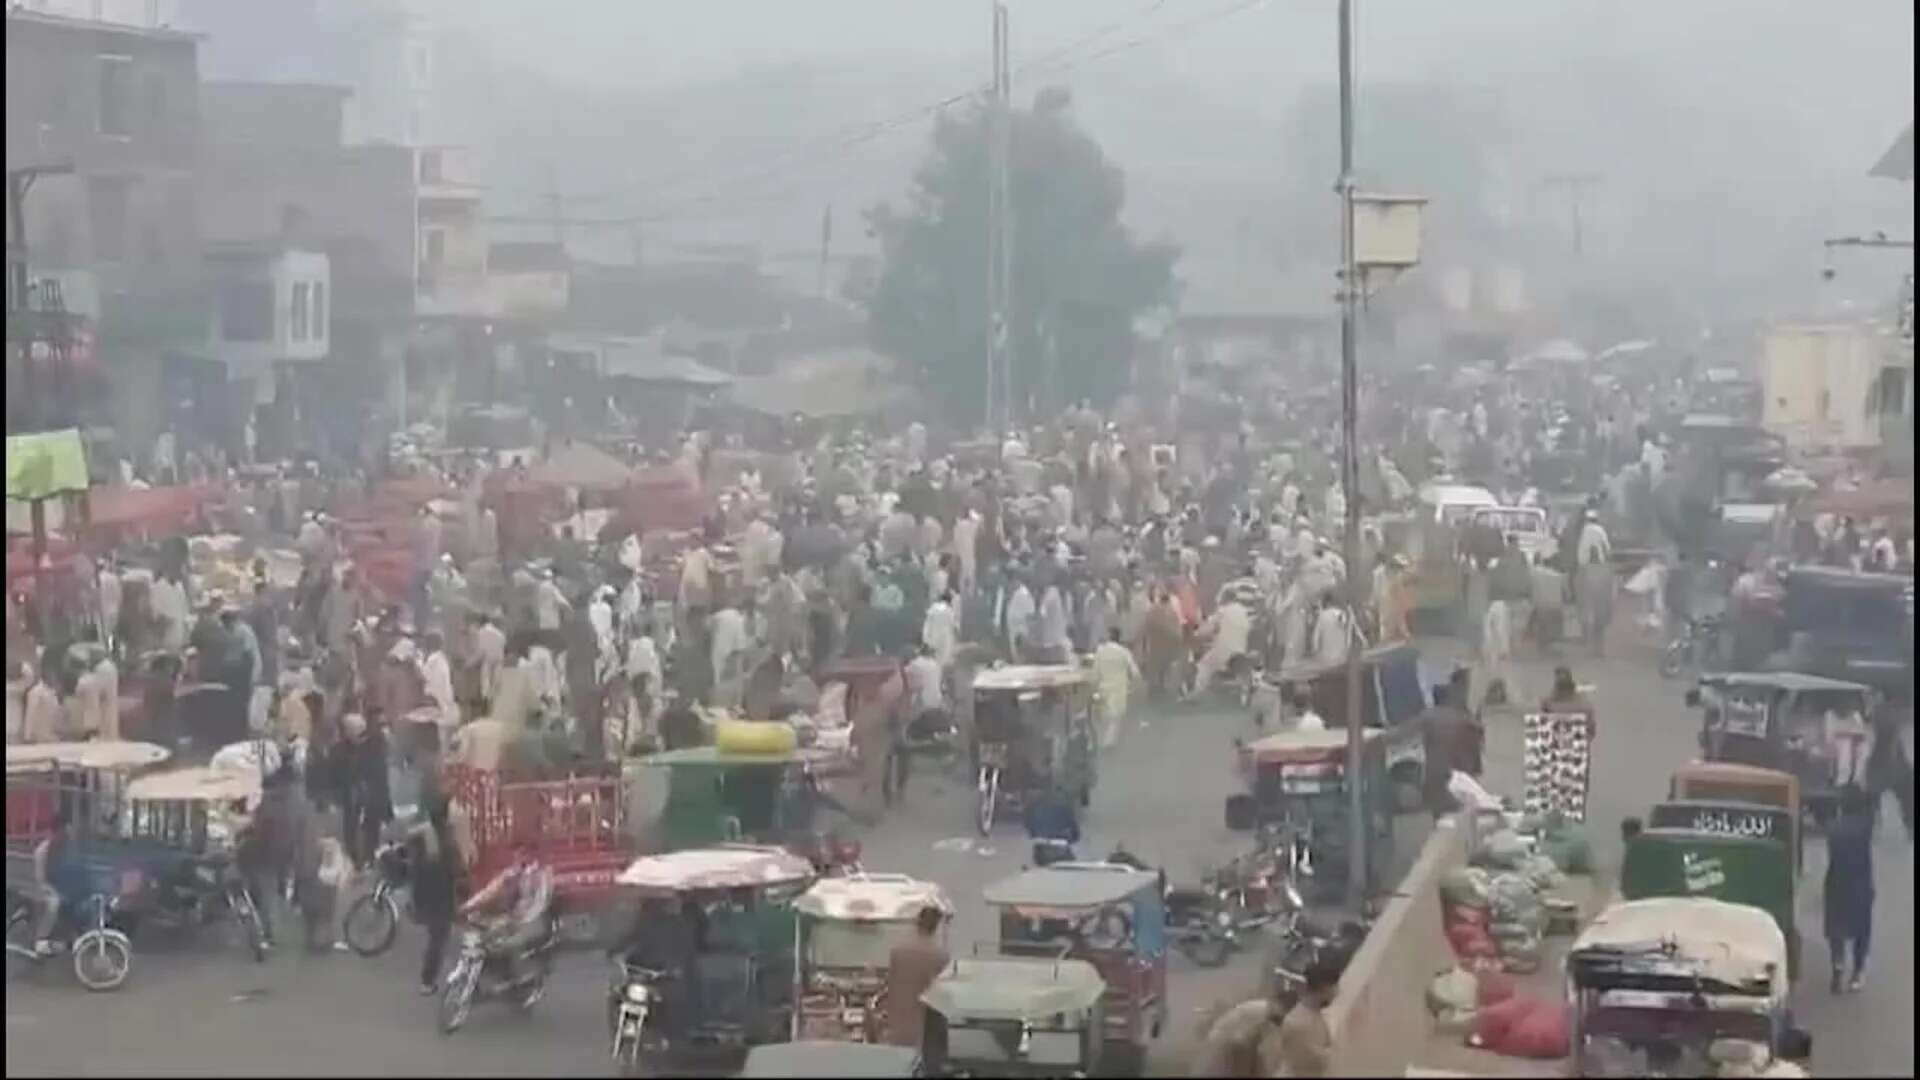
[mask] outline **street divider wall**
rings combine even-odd
[[[1326,1012],[1333,1045],[1329,1075],[1343,1077],[1400,1077],[1427,1045],[1433,1026],[1425,1004],[1425,992],[1433,976],[1454,966],[1454,957],[1443,931],[1439,893],[1445,874],[1467,864],[1470,830],[1457,814],[1439,820],[1408,874],[1376,919],[1366,940],[1345,969],[1335,1000]]]

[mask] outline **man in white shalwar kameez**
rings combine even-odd
[[[958,640],[958,620],[953,608],[950,594],[941,594],[930,604],[923,620],[921,640],[944,671],[951,663]]]
[[[1133,654],[1121,641],[1121,631],[1114,629],[1107,640],[1094,650],[1092,662],[1100,704],[1100,743],[1103,749],[1112,747],[1117,742],[1120,725],[1128,710],[1131,687],[1143,678]]]
[[[1229,599],[1225,604],[1220,605],[1202,628],[1202,635],[1210,637],[1209,646],[1196,665],[1194,692],[1196,696],[1206,690],[1214,679],[1225,670],[1232,659],[1247,652],[1251,626],[1251,617],[1246,607],[1238,599]]]

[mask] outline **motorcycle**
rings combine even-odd
[[[623,1076],[637,1076],[640,1072],[640,1061],[650,1019],[657,1016],[663,1003],[661,984],[671,977],[670,973],[648,968],[614,957],[615,973],[610,990],[611,1057]]]
[[[558,938],[558,917],[549,912],[542,936],[517,957],[510,957],[491,947],[486,930],[469,924],[462,926],[459,949],[455,963],[443,982],[438,1020],[443,1034],[451,1035],[465,1023],[475,1003],[496,1000],[506,1001],[522,1012],[530,1011],[544,995],[553,964],[552,951]]]
[[[1168,927],[1177,946],[1195,963],[1204,967],[1220,967],[1249,937],[1286,913],[1288,906],[1274,885],[1280,871],[1271,853],[1262,853],[1236,860],[1223,869],[1204,876],[1200,887],[1169,887],[1164,896]],[[1284,884],[1291,893],[1291,883]]]
[[[349,907],[343,921],[343,935],[349,947],[359,956],[372,957],[384,954],[394,942],[402,913],[411,914],[411,895],[401,896],[402,892],[409,889],[412,879],[412,860],[405,844],[393,843],[383,846],[376,854],[375,861],[378,877],[374,890],[356,899]]]
[[[1273,965],[1271,973],[1272,995],[1283,1011],[1292,1008],[1304,991],[1307,973],[1319,964],[1329,963],[1342,972],[1364,941],[1369,928],[1369,920],[1365,918],[1347,920],[1331,933],[1308,919],[1303,904],[1287,915],[1280,937],[1279,958]],[[1298,900],[1298,894],[1289,883],[1287,887],[1290,899]]]
[[[1704,616],[1688,620],[1675,637],[1663,650],[1660,663],[1660,672],[1663,677],[1674,678],[1689,668],[1696,668],[1721,654],[1721,623],[1718,617]]]
[[[118,900],[97,893],[74,906],[63,904],[55,924],[53,940],[54,951],[43,955],[34,948],[34,905],[24,893],[10,888],[7,892],[6,956],[8,961],[7,980],[10,986],[17,977],[59,956],[69,956],[77,981],[90,992],[109,992],[119,989],[130,975],[133,956],[128,935],[113,925]]]
[[[190,856],[162,877],[150,881],[137,900],[125,900],[119,905],[126,932],[133,933],[137,924],[150,921],[171,930],[190,930],[210,925],[223,917],[230,917],[242,933],[256,962],[265,962],[270,947],[264,923],[250,890],[231,857],[225,854]]]

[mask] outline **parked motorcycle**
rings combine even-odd
[[[1285,916],[1277,959],[1271,973],[1274,1000],[1286,1011],[1297,1002],[1304,991],[1307,973],[1320,963],[1331,963],[1337,971],[1343,971],[1366,938],[1370,923],[1366,918],[1345,920],[1336,930],[1329,931],[1308,919],[1303,906]],[[1289,883],[1290,896],[1298,896]]]
[[[348,945],[358,956],[372,957],[384,954],[394,943],[403,909],[411,914],[412,860],[405,843],[394,843],[383,846],[377,853],[375,861],[378,877],[374,890],[356,899],[349,907],[343,921],[343,935]]]
[[[1699,669],[1722,654],[1721,620],[1713,615],[1689,619],[1663,651],[1659,669],[1663,677],[1676,678],[1688,669]]]
[[[90,992],[106,992],[119,989],[130,975],[133,954],[128,936],[112,924],[117,901],[104,895],[92,895],[76,905],[63,904],[54,928],[53,952],[44,956],[34,949],[34,905],[23,892],[9,888],[7,894],[6,954],[8,983],[54,958],[69,957],[77,980]]]
[[[474,1003],[505,1000],[522,1012],[530,1011],[544,995],[552,969],[552,951],[558,939],[558,918],[550,913],[542,937],[515,958],[491,947],[485,929],[471,925],[462,925],[459,949],[454,966],[443,981],[439,1017],[442,1033],[451,1035],[467,1021]]]
[[[123,898],[116,907],[116,918],[126,933],[133,934],[138,926],[151,922],[168,929],[186,931],[208,926],[229,917],[241,932],[256,962],[264,962],[270,949],[265,924],[244,879],[228,854],[197,855],[183,860],[162,876],[150,879],[129,898]]]

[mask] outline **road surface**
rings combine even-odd
[[[449,1038],[436,1033],[433,1001],[413,993],[422,935],[409,924],[392,953],[373,961],[343,954],[311,958],[286,949],[258,967],[237,948],[141,943],[132,982],[117,995],[88,995],[62,969],[50,968],[7,990],[7,1075],[403,1075],[426,1076],[594,1075],[605,1071],[603,1002],[609,969],[595,952],[566,956],[545,1000],[530,1017],[482,1005],[462,1031]],[[1102,854],[1119,841],[1178,880],[1239,851],[1247,840],[1222,828],[1221,799],[1232,790],[1230,744],[1245,722],[1229,712],[1161,712],[1145,728],[1135,727],[1105,762],[1093,807],[1086,817],[1086,854]],[[1815,1075],[1913,1075],[1912,852],[1895,819],[1882,830],[1874,969],[1864,993],[1835,999],[1821,980],[1825,946],[1818,940],[1820,851],[1813,846],[1803,888],[1810,977],[1799,990],[1798,1014],[1815,1035]],[[1602,721],[1595,747],[1590,813],[1602,862],[1618,861],[1617,821],[1663,797],[1669,770],[1692,755],[1696,714],[1682,706],[1683,683],[1661,681],[1643,661],[1576,661],[1580,681],[1594,683]],[[919,776],[907,804],[863,837],[867,866],[938,880],[960,903],[952,938],[956,955],[992,938],[995,927],[978,896],[982,886],[1021,867],[1026,846],[1018,830],[1004,825],[983,848],[972,834],[967,786]],[[1171,959],[1171,1023],[1149,1060],[1156,1075],[1184,1074],[1199,1010],[1246,995],[1258,985],[1259,957],[1249,952],[1221,970],[1199,971],[1176,954]],[[1517,791],[1520,747],[1517,720],[1494,722],[1488,741],[1490,787]],[[1525,661],[1518,675],[1526,701],[1545,689],[1550,665]],[[1453,652],[1445,643],[1427,649],[1435,657]]]

